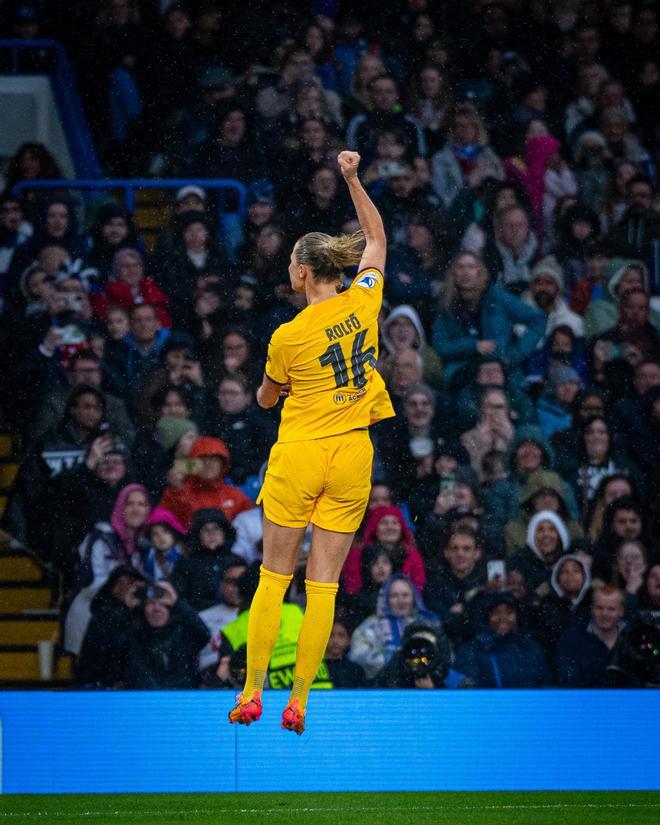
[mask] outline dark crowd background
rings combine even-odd
[[[261,555],[261,513],[255,502],[278,417],[254,403],[269,336],[305,306],[288,284],[287,266],[293,242],[306,231],[349,232],[358,228],[335,159],[343,147],[360,151],[362,179],[383,216],[389,242],[379,364],[399,415],[372,428],[376,454],[371,501],[342,577],[337,616],[320,680],[336,686],[440,687],[639,686],[658,684],[660,588],[660,217],[657,208],[659,58],[656,3],[564,0],[372,3],[198,2],[0,3],[0,32],[5,38],[58,38],[74,63],[81,97],[107,176],[181,177],[191,182],[170,196],[172,220],[152,239],[118,200],[84,201],[75,190],[11,192],[18,182],[62,177],[56,161],[42,144],[24,144],[6,166],[0,209],[0,275],[3,414],[24,445],[24,458],[4,516],[4,529],[43,558],[53,573],[63,617],[65,648],[76,656],[77,682],[90,687],[237,687],[244,667],[245,620]],[[285,686],[292,673],[291,651],[304,605],[305,542],[271,666],[271,686]],[[246,220],[198,185],[196,178],[240,180],[249,191]],[[39,71],[45,58],[37,48],[21,55],[25,71]]]

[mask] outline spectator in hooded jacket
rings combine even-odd
[[[486,618],[486,627],[471,641],[459,648],[453,668],[479,688],[529,688],[546,686],[551,683],[551,674],[544,654],[539,644],[521,632],[519,625],[519,604],[510,592],[489,595],[482,608]]]
[[[145,524],[145,539],[148,546],[140,548],[140,557],[139,566],[144,574],[151,582],[158,582],[170,578],[176,564],[185,552],[184,542],[186,535],[185,529],[170,512],[157,506],[151,513]]]
[[[566,366],[557,366],[550,370],[547,383],[537,403],[537,407],[540,427],[547,438],[551,438],[556,433],[570,429],[573,420],[572,411],[574,407],[576,398],[583,387],[580,376],[573,368]]]
[[[642,261],[617,257],[613,257],[605,264],[603,272],[603,289],[601,298],[595,298],[589,303],[584,319],[585,335],[588,340],[597,338],[615,326],[619,318],[619,307],[622,297],[629,291],[638,289],[647,290],[648,270]],[[660,314],[653,310],[651,318],[655,327],[660,329]]]
[[[371,545],[378,544],[390,552],[394,565],[394,570],[408,576],[418,590],[422,593],[426,582],[426,575],[422,558],[415,545],[412,533],[407,525],[399,508],[394,506],[378,506],[370,511],[364,531],[362,544],[351,549],[343,569],[343,581],[347,593],[352,594],[360,590],[364,584],[361,571],[361,558],[365,548]]]
[[[530,520],[528,525],[526,545],[511,557],[509,564],[510,569],[520,569],[529,588],[536,591],[540,597],[549,591],[550,580],[555,563],[568,551],[570,542],[567,530],[563,520],[554,512],[545,510],[536,513]]]
[[[438,617],[424,606],[422,599],[413,583],[404,574],[394,574],[382,586],[379,594],[376,613],[363,621],[354,631],[349,654],[349,659],[363,668],[367,679],[372,679],[392,658],[400,647],[404,629],[413,622],[420,620],[440,624]]]
[[[523,182],[531,203],[536,235],[540,239],[551,238],[555,207],[561,197],[577,195],[577,185],[574,175],[560,153],[561,142],[550,135],[533,135],[526,140],[525,154],[526,170],[523,176]]]
[[[630,289],[622,296],[619,305],[619,316],[616,324],[596,339],[593,347],[594,359],[594,375],[598,377],[600,372],[606,375],[607,363],[620,357],[633,366],[644,360],[660,360],[660,332],[651,322],[650,296],[643,289]]]
[[[98,688],[117,689],[125,686],[129,639],[133,624],[135,610],[141,606],[145,583],[139,571],[129,565],[122,565],[114,569],[92,600],[90,607],[91,616],[75,666],[76,680],[85,688]]]
[[[564,523],[571,541],[582,538],[583,532],[580,522],[575,520],[576,506],[570,488],[555,471],[539,469],[529,474],[525,483],[518,495],[517,509],[512,510],[511,519],[506,523],[504,531],[507,555],[514,553],[525,543],[529,521],[533,515],[543,510],[549,510],[558,514]]]
[[[190,529],[195,512],[206,508],[215,508],[221,510],[230,523],[238,513],[254,508],[253,504],[242,491],[226,482],[224,478],[230,467],[230,454],[225,444],[219,439],[207,437],[199,437],[193,444],[188,457],[196,462],[195,471],[181,479],[177,479],[167,487],[159,505],[173,513],[186,529]]]
[[[565,325],[561,325],[554,328],[545,341],[542,347],[535,352],[528,360],[525,370],[529,383],[541,382],[549,379],[551,372],[568,367],[577,373],[579,383],[586,385],[589,379],[589,372],[582,339],[578,339],[570,327]]]
[[[223,560],[230,554],[235,538],[235,532],[224,513],[218,508],[202,508],[194,513],[188,536],[188,554],[179,558],[171,575],[171,580],[177,590],[195,610],[199,612],[216,604]]]
[[[150,509],[150,504],[147,492],[141,485],[129,484],[121,490],[117,498],[109,523],[101,522],[95,525],[79,547],[75,581],[73,587],[74,597],[66,615],[64,631],[64,648],[75,655],[79,653],[91,616],[90,607],[92,599],[107,580],[114,569],[125,564],[133,565],[137,557],[138,540],[143,533]]]
[[[412,349],[419,353],[422,360],[423,368],[422,382],[436,389],[441,386],[442,378],[442,363],[438,355],[426,342],[426,336],[418,313],[413,307],[404,304],[395,307],[381,324],[380,329],[384,350],[381,354],[379,370],[387,382],[391,378],[392,357],[398,352],[408,349]]]
[[[550,592],[541,599],[537,635],[538,639],[552,657],[559,639],[565,630],[576,625],[587,626],[591,615],[591,579],[588,565],[583,556],[569,553],[561,557],[555,564],[552,571]]]

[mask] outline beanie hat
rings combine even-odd
[[[156,507],[151,514],[145,523],[147,528],[157,524],[164,524],[180,535],[182,537],[186,535],[186,530],[178,520],[175,515],[165,508],[160,507]]]
[[[554,255],[548,255],[539,261],[533,268],[531,274],[531,282],[541,275],[545,275],[551,277],[557,285],[561,292],[564,288],[564,275],[563,270]]]
[[[559,366],[551,369],[549,375],[549,379],[550,383],[555,390],[560,383],[574,382],[581,386],[583,385],[580,377],[576,370],[569,366]]]
[[[198,430],[196,425],[192,420],[171,416],[162,416],[158,421],[156,427],[160,443],[164,450],[168,451],[174,448],[182,436],[189,432]]]

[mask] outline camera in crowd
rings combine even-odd
[[[162,598],[166,595],[166,591],[155,582],[147,579],[144,587],[137,588],[135,595],[142,602],[146,602],[153,599],[158,599]]]
[[[435,633],[430,629],[424,629],[420,628],[405,644],[402,648],[401,656],[404,669],[407,673],[417,678],[428,675],[435,671],[440,661],[440,654]]]
[[[449,671],[451,662],[451,650],[446,637],[435,624],[424,622],[414,622],[405,629],[400,650],[395,658],[396,683],[389,686],[404,687],[414,687],[416,680],[426,677],[431,677],[436,687],[442,687]]]
[[[622,687],[660,687],[660,611],[646,611],[640,613],[631,623],[624,628],[613,654],[611,663],[608,668],[612,675],[615,686]]]

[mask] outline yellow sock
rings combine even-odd
[[[334,617],[335,599],[338,589],[338,583],[324,583],[305,580],[307,599],[307,603],[298,642],[294,681],[290,700],[297,699],[303,710],[306,705],[310,688],[323,658],[332,629]]]
[[[279,633],[282,603],[286,592],[292,579],[292,575],[282,575],[265,569],[262,564],[260,571],[259,584],[250,608],[248,627],[247,656],[247,668],[246,679],[243,695],[248,699],[255,689],[261,693],[263,689],[271,654]]]

